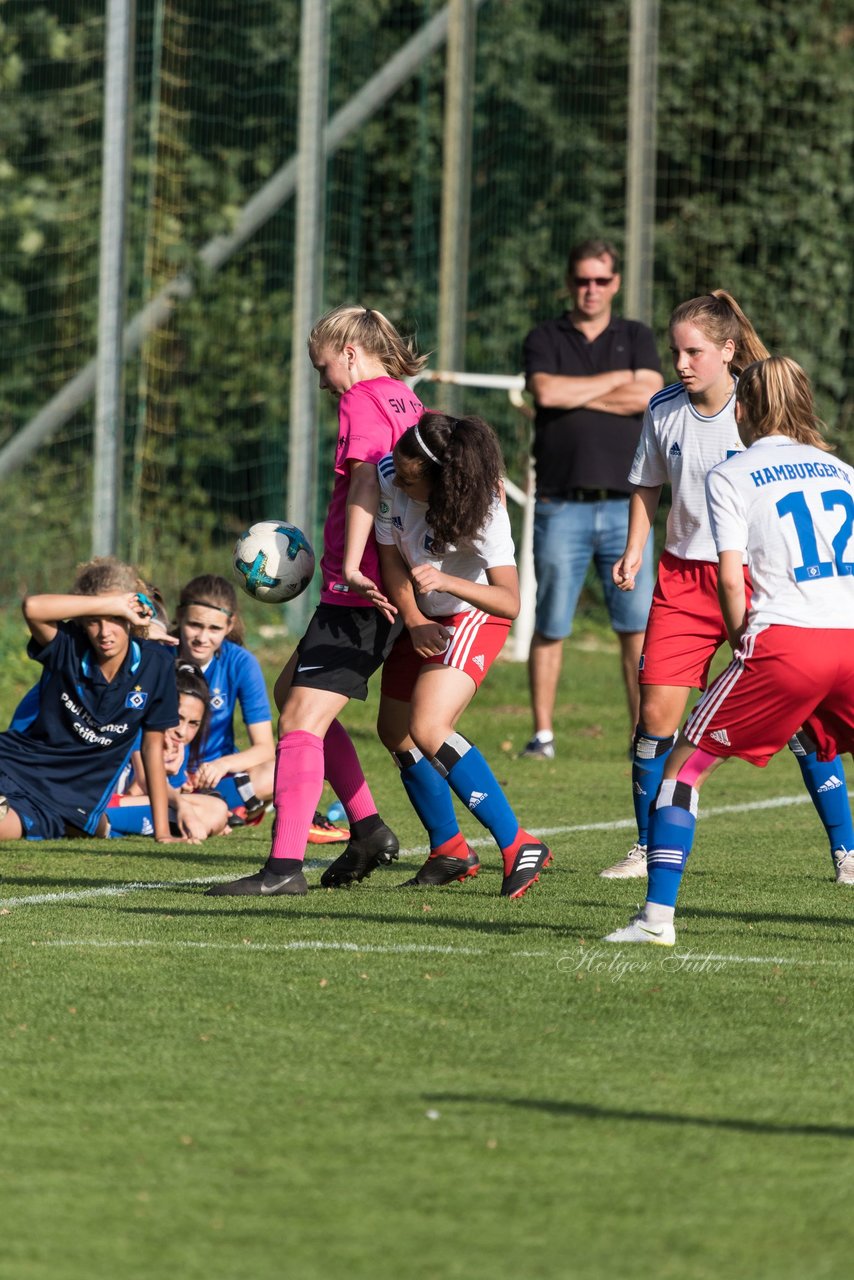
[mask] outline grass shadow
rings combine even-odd
[[[459,1093],[431,1093],[421,1095],[424,1101],[430,1103],[506,1106],[544,1111],[552,1115],[594,1120],[641,1122],[670,1126],[681,1125],[728,1130],[752,1135],[761,1134],[776,1136],[812,1136],[854,1139],[854,1127],[805,1123],[801,1124],[760,1121],[730,1117],[698,1116],[638,1109],[627,1110],[584,1103],[551,1099],[533,1099]]]

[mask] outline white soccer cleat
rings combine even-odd
[[[837,884],[854,885],[854,851],[839,850],[833,853],[833,860],[836,870],[835,880]]]
[[[653,923],[645,921],[638,915],[632,919],[626,927],[614,931],[602,939],[605,941],[619,943],[644,943],[662,946],[673,946],[676,940],[675,929],[673,923]]]
[[[635,843],[624,858],[599,873],[600,877],[605,878],[621,879],[642,878],[647,876],[647,846]]]

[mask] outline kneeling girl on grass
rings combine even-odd
[[[487,423],[476,417],[457,418],[426,411],[379,464],[381,498],[376,527],[384,587],[406,626],[383,667],[379,734],[400,768],[403,784],[430,838],[430,856],[408,885],[442,885],[478,874],[479,862],[459,831],[448,785],[496,840],[503,858],[502,896],[521,897],[553,858],[547,846],[522,829],[493,773],[476,746],[457,731],[457,724],[502,647],[519,608],[519,586],[509,521],[502,493],[503,462],[497,437]],[[369,597],[379,603],[379,590]]]

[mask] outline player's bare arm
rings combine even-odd
[[[660,499],[661,486],[636,486],[630,498],[629,511],[629,523],[626,547],[622,557],[613,565],[612,578],[616,586],[625,591],[634,590],[635,580],[643,562],[643,553]]]
[[[417,591],[421,593],[432,591],[446,592],[494,616],[513,620],[518,616],[520,605],[518,575],[515,566],[499,566],[486,569],[488,584],[476,583],[444,573],[429,565],[420,565],[411,570],[411,577]]]
[[[742,550],[730,550],[719,552],[718,594],[730,644],[734,650],[738,649],[747,621],[747,608],[742,555]]]
[[[150,616],[151,610],[142,603],[136,593],[118,593],[102,596],[88,596],[76,594],[40,594],[26,597],[22,603],[22,610],[30,633],[39,644],[46,645],[55,637],[59,622],[89,617],[119,618],[133,625],[143,625]]]
[[[361,572],[360,565],[368,540],[373,529],[379,502],[380,489],[377,469],[374,464],[350,459],[350,483],[347,497],[344,552],[342,574],[349,587],[366,598],[390,621],[394,620],[396,609],[378,585]]]
[[[416,651],[421,657],[427,657],[444,651],[450,637],[445,627],[422,613],[417,604],[416,592],[409,568],[395,546],[380,544],[379,549],[383,579],[392,600],[402,617]]]

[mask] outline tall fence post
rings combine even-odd
[[[293,313],[292,318],[290,421],[286,516],[313,540],[317,513],[316,480],[317,440],[317,382],[306,351],[306,339],[320,307],[324,237],[325,153],[324,140],[328,103],[328,62],[329,0],[303,0],[301,11],[300,70]],[[288,605],[288,620],[292,630],[300,632],[304,629],[311,601],[307,592]]]
[[[125,249],[135,23],[135,0],[108,0],[106,18],[105,80],[103,125],[97,357],[95,379],[96,407],[95,416],[91,544],[93,556],[115,554],[118,541],[124,411],[123,398],[123,336],[125,301]]]
[[[475,44],[475,4],[470,0],[450,0],[446,65],[443,174],[438,315],[438,362],[442,369],[464,370],[465,366],[465,321],[468,291]],[[456,387],[441,387],[439,402],[449,412],[459,412],[460,392]]]
[[[631,0],[629,67],[626,210],[624,295],[625,311],[628,316],[650,325],[653,317],[654,239],[655,215],[657,84],[659,15],[659,0]]]

